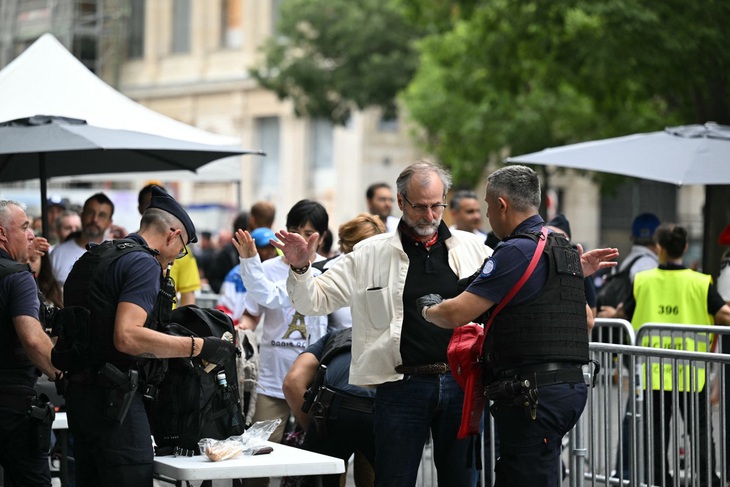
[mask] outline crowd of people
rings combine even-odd
[[[302,447],[346,459],[355,453],[366,467],[356,474],[357,485],[415,485],[425,444],[430,436],[439,485],[476,486],[480,452],[475,437],[459,435],[465,396],[450,367],[447,353],[454,328],[473,322],[487,324],[483,373],[499,440],[496,485],[551,486],[559,484],[561,441],[583,412],[588,392],[581,367],[589,362],[588,344],[595,317],[626,317],[636,325],[658,319],[650,313],[652,300],[671,291],[688,300],[695,295],[706,298],[702,303],[688,302],[677,323],[696,323],[697,316],[712,316],[708,323],[730,324],[730,309],[707,277],[681,267],[687,244],[687,231],[676,225],[660,225],[654,214],[639,215],[632,228],[633,248],[621,265],[631,269],[632,295],[627,301],[611,307],[597,301],[592,275],[616,267],[616,248],[586,250],[571,242],[570,224],[563,214],[545,222],[539,213],[541,199],[539,175],[525,166],[506,166],[488,175],[484,197],[465,190],[451,191],[451,175],[439,165],[423,160],[406,167],[395,182],[395,194],[388,183],[373,183],[365,193],[366,212],[343,224],[334,236],[323,204],[303,199],[287,210],[285,228],[274,232],[275,205],[262,201],[236,215],[231,228],[198,233],[186,209],[160,186],[148,185],[139,192],[140,229],[130,232],[113,224],[115,205],[104,193],[93,194],[76,213],[63,202],[49,201],[49,236],[37,236],[21,204],[0,200],[0,311],[2,315],[0,367],[0,458],[7,485],[50,485],[47,447],[31,440],[11,449],[9,437],[29,436],[36,424],[23,414],[29,403],[42,407],[34,390],[38,371],[62,385],[74,446],[76,486],[152,484],[153,451],[143,394],[134,392],[121,410],[109,396],[116,388],[108,367],[143,387],[151,383],[157,358],[199,357],[216,364],[235,353],[235,346],[221,339],[172,336],[156,331],[166,306],[195,304],[196,294],[205,285],[218,296],[216,308],[228,314],[239,329],[258,331],[260,365],[252,420],[282,419],[269,440],[281,442],[292,417],[305,433]],[[96,359],[76,367],[52,359],[53,343],[45,331],[41,302],[52,308],[88,309],[89,337]],[[486,201],[490,233],[483,231],[480,200]],[[246,479],[245,485],[269,485],[268,478]],[[326,477],[324,485],[340,485],[339,476]],[[402,212],[401,218],[391,215],[394,205]]]

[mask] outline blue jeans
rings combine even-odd
[[[512,405],[512,402],[495,402],[491,409],[499,438],[499,458],[495,469],[496,479],[495,485],[499,487],[559,487],[561,480],[560,457],[563,437],[575,425],[583,411],[587,398],[587,386],[583,382],[545,386],[538,388],[538,403],[535,421],[531,418],[525,407]]]
[[[439,485],[472,487],[476,484],[475,438],[457,439],[463,402],[463,392],[449,371],[440,375],[406,375],[403,380],[381,384],[377,387],[374,410],[375,452],[375,482],[378,487],[404,486],[411,487],[416,484],[418,468],[430,430],[433,442],[433,451]]]

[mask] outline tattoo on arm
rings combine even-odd
[[[139,355],[137,356],[140,358],[155,359],[159,358],[153,353],[149,352],[146,352]]]

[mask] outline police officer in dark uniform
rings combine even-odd
[[[373,478],[372,467],[374,463],[374,439],[372,409],[374,401],[375,389],[367,389],[349,384],[349,377],[351,356],[352,328],[347,328],[328,333],[301,353],[295,361],[284,379],[283,391],[288,403],[298,422],[307,433],[302,448],[319,453],[340,458],[347,462],[354,452],[362,453],[369,464],[369,473],[355,471],[356,486],[372,485]],[[340,486],[340,475],[331,475],[324,478],[323,485],[335,487]]]
[[[89,262],[95,253],[93,247],[76,262],[65,284],[64,290],[65,302],[64,313],[84,308],[89,309],[91,360],[67,374],[68,384],[65,397],[70,429],[75,438],[76,481],[78,486],[128,486],[153,485],[153,451],[151,435],[142,395],[147,378],[144,373],[150,363],[157,363],[156,359],[199,356],[212,363],[219,363],[236,352],[234,345],[214,337],[199,338],[172,336],[156,331],[158,321],[171,306],[171,299],[165,299],[164,275],[169,265],[185,254],[185,245],[197,241],[193,223],[181,205],[159,188],[154,188],[152,202],[141,218],[139,231],[111,244],[101,254],[98,268],[91,269]],[[105,260],[107,252],[119,252],[116,258]],[[54,363],[58,363],[57,356],[54,349]]]
[[[4,470],[4,483],[5,487],[18,486],[51,486],[48,454],[51,426],[53,418],[52,406],[39,400],[34,389],[39,375],[39,369],[50,377],[56,377],[57,370],[50,362],[52,343],[39,321],[39,301],[36,283],[27,265],[20,265],[28,260],[29,246],[34,239],[29,220],[21,204],[13,201],[0,200],[0,463]]]
[[[491,411],[495,419],[500,442],[500,455],[495,468],[496,486],[555,486],[560,484],[560,454],[562,437],[574,426],[585,407],[587,396],[581,365],[588,362],[588,333],[593,321],[583,290],[583,274],[589,275],[600,268],[616,265],[605,261],[618,255],[617,249],[598,249],[582,255],[560,234],[549,233],[545,248],[532,275],[509,303],[497,314],[487,335],[484,348],[486,396],[494,401]],[[486,193],[487,215],[494,232],[502,241],[476,278],[463,293],[453,299],[442,301],[439,295],[427,295],[418,300],[419,309],[427,320],[445,328],[453,328],[478,319],[503,299],[525,272],[536,250],[544,222],[538,214],[540,202],[540,184],[536,172],[524,166],[506,166],[488,176]]]

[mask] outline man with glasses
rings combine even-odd
[[[184,256],[177,260],[171,270],[170,276],[173,280],[175,284],[175,289],[178,299],[177,304],[181,306],[196,304],[195,291],[201,290],[201,282],[198,264],[194,255],[188,251],[186,246]],[[149,206],[152,196],[152,188],[156,187],[161,190],[166,191],[162,187],[152,184],[148,184],[141,189],[138,195],[138,210],[141,216]]]
[[[442,220],[446,196],[451,184],[451,177],[444,169],[425,160],[408,166],[397,178],[397,202],[403,214],[396,233],[378,235],[363,241],[321,276],[314,277],[308,259],[316,247],[318,234],[306,238],[287,231],[278,231],[276,246],[282,250],[291,265],[286,287],[297,311],[307,315],[325,315],[341,307],[350,306],[353,320],[352,362],[350,372],[350,384],[377,387],[374,412],[376,485],[415,485],[423,448],[430,432],[433,439],[434,459],[438,472],[439,485],[474,486],[476,481],[476,451],[471,439],[457,440],[464,394],[447,366],[446,352],[452,331],[442,329],[424,320],[417,310],[416,299],[424,294],[437,293],[453,297],[457,295],[457,281],[472,274],[492,252],[479,237],[465,232],[451,233]]]
[[[117,240],[89,250],[73,267],[64,286],[66,311],[71,306],[90,310],[88,338],[92,349],[98,352],[84,368],[68,372],[68,386],[65,396],[70,430],[73,435],[76,466],[76,482],[79,487],[105,485],[130,486],[153,485],[153,452],[150,429],[140,388],[132,390],[129,403],[125,395],[126,413],[114,414],[117,409],[110,406],[119,386],[133,385],[136,374],[143,378],[141,361],[175,357],[199,357],[212,363],[221,363],[236,352],[233,344],[214,337],[205,338],[174,336],[155,331],[156,323],[172,303],[161,290],[168,266],[186,254],[186,245],[197,240],[194,225],[182,206],[160,188],[154,187],[151,202],[142,216],[138,233],[131,233],[123,240]],[[92,258],[95,254],[98,258],[96,266]],[[58,356],[54,353],[53,360],[56,365]]]

